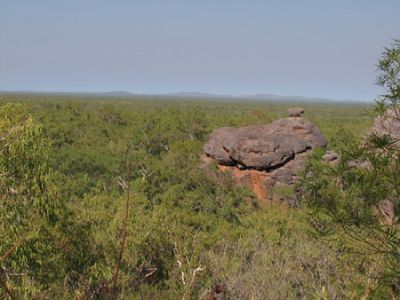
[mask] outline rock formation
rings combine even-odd
[[[400,147],[400,111],[398,107],[392,108],[387,110],[384,114],[375,118],[374,123],[371,129],[370,134],[374,134],[378,136],[382,136],[386,135],[391,137],[395,143],[396,146]]]
[[[211,134],[209,140],[204,147],[204,152],[207,157],[214,160],[218,163],[221,170],[228,171],[232,173],[235,182],[239,184],[245,184],[251,187],[259,199],[261,203],[274,199],[273,188],[293,184],[303,167],[305,156],[317,147],[326,147],[327,141],[321,131],[310,122],[299,116],[305,111],[300,108],[288,109],[289,117],[277,120],[269,124],[251,126],[240,128],[225,127],[214,130]]]
[[[289,117],[299,117],[304,113],[304,109],[297,107],[293,108],[291,108],[287,111],[289,115]]]
[[[368,138],[372,135],[380,137],[386,136],[390,138],[392,143],[390,147],[397,151],[400,149],[400,109],[398,106],[394,106],[387,109],[383,114],[376,117],[367,137],[364,144],[368,143]],[[398,197],[391,197],[391,199],[386,199],[380,202],[377,207],[381,214],[383,218],[383,223],[387,225],[392,225],[394,221],[395,215],[395,210],[400,210],[400,202]],[[373,169],[372,165],[370,161],[365,161],[363,162],[358,162],[357,167],[361,168],[365,168],[369,170]],[[384,151],[376,153],[386,154]]]
[[[333,151],[327,151],[323,156],[323,158],[322,156],[323,161],[328,162],[333,162],[337,160],[338,158],[338,154]]]

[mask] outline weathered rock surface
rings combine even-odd
[[[292,117],[280,119],[268,124],[256,125],[240,128],[225,127],[214,130],[211,134],[209,140],[203,147],[206,156],[215,160],[220,165],[220,169],[232,172],[235,181],[239,184],[245,184],[251,187],[260,200],[264,202],[272,197],[269,193],[277,183],[286,185],[290,185],[294,183],[303,167],[305,156],[315,148],[327,146],[327,141],[319,129],[310,122],[298,116],[305,111],[297,108],[291,113]]]
[[[383,115],[376,118],[372,127],[370,133],[374,134],[378,136],[382,136],[386,135],[391,137],[395,141],[395,145],[400,146],[400,112],[399,108],[393,108],[387,110]]]
[[[338,155],[334,152],[332,151],[328,151],[323,155],[322,159],[326,162],[332,162],[337,160],[338,159]]]
[[[269,125],[272,129],[272,132],[279,134],[285,132],[290,133],[299,137],[300,137],[308,142],[312,148],[321,147],[325,147],[328,143],[326,139],[319,129],[314,125],[310,122],[301,117],[291,117],[289,118],[279,119],[273,122]]]
[[[244,138],[239,141],[230,150],[230,157],[239,164],[248,168],[267,170],[277,166],[279,166],[294,158],[295,154],[306,151],[307,149],[311,148],[307,142],[297,136],[289,134],[270,134],[267,136],[261,136],[255,139]]]
[[[296,108],[291,108],[287,111],[289,115],[289,117],[299,117],[304,113],[304,109],[299,107],[294,107]]]
[[[327,145],[327,141],[318,128],[308,121],[298,117],[277,120],[269,124],[261,125],[255,125],[242,128],[232,128],[228,127],[217,129],[210,135],[209,141],[205,144],[204,149],[205,154],[223,165],[233,166],[237,165],[260,170],[267,170],[281,165],[294,158],[295,155],[317,147],[323,147]]]
[[[203,148],[204,152],[209,156],[213,158],[221,164],[226,165],[233,165],[234,161],[230,158],[228,149],[231,149],[234,142],[236,138],[239,129],[235,128],[225,127],[226,128],[215,129],[211,134],[208,142]]]

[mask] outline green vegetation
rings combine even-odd
[[[336,166],[328,167],[316,161],[311,161],[305,171],[307,175],[302,179],[303,200],[313,211],[313,224],[317,232],[333,241],[340,240],[340,247],[345,251],[355,253],[354,258],[359,261],[368,259],[368,265],[364,270],[368,274],[369,280],[364,293],[364,299],[373,296],[383,298],[380,290],[390,288],[394,297],[400,295],[400,230],[398,222],[400,205],[400,145],[398,139],[399,132],[393,131],[386,124],[384,131],[374,130],[361,144],[353,142],[345,147],[340,161]],[[400,41],[395,41],[393,47],[385,50],[378,64],[378,84],[385,88],[385,93],[378,99],[376,110],[381,121],[393,117],[392,122],[398,122],[400,105]]]
[[[3,95],[1,109],[2,155],[1,167],[3,192],[1,210],[2,224],[0,251],[1,255],[17,244],[15,250],[2,261],[2,294],[6,289],[19,297],[81,298],[98,297],[112,288],[112,280],[118,258],[125,207],[124,182],[130,182],[131,191],[126,246],[117,283],[119,293],[128,298],[205,298],[217,284],[224,284],[231,298],[339,297],[360,295],[367,279],[348,256],[340,256],[310,234],[306,211],[302,209],[289,209],[284,204],[260,209],[251,191],[234,187],[229,177],[211,169],[204,170],[200,158],[202,146],[213,128],[269,122],[284,115],[291,104],[157,100],[153,99],[99,99],[53,96]],[[305,106],[307,118],[318,124],[330,140],[332,148],[339,149],[350,140],[356,140],[371,125],[371,117],[362,105],[314,104]],[[126,179],[125,153],[129,145],[130,174]]]
[[[50,95],[2,94],[0,110],[0,185],[0,298],[37,299],[107,299],[111,298],[138,299],[207,299],[217,287],[224,288],[228,299],[392,299],[399,295],[399,234],[397,225],[383,224],[376,214],[377,203],[385,199],[399,199],[399,153],[388,149],[388,139],[375,138],[364,147],[358,145],[372,123],[371,107],[365,105],[329,103],[319,104],[303,104],[307,118],[319,126],[330,142],[329,147],[342,155],[342,161],[335,166],[320,163],[321,150],[309,162],[303,179],[299,184],[300,207],[293,208],[281,203],[259,207],[252,191],[234,186],[229,176],[218,171],[216,167],[205,166],[201,159],[202,147],[212,129],[225,126],[239,126],[268,122],[286,115],[286,109],[294,104],[216,101],[187,101],[129,98],[98,98]],[[381,77],[384,86],[390,81],[389,93],[382,100],[382,107],[397,105],[399,88],[394,88],[395,76],[388,79]],[[348,160],[361,158],[371,161],[372,168],[348,168]],[[381,71],[390,74],[391,61],[386,63],[383,57]],[[283,195],[292,192],[282,189]],[[386,149],[383,154],[375,149]]]

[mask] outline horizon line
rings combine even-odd
[[[306,100],[319,100],[335,102],[365,102],[370,103],[375,101],[375,99],[366,100],[364,99],[357,99],[345,98],[340,99],[323,96],[314,96],[292,95],[268,93],[251,93],[231,94],[223,93],[225,94],[216,93],[193,91],[162,92],[146,93],[133,92],[125,90],[95,91],[78,91],[32,90],[0,90],[0,94],[12,93],[35,94],[66,94],[75,95],[79,94],[84,95],[91,95],[118,96],[154,96],[165,97],[170,96],[194,98],[194,97],[207,98],[230,98],[254,100],[267,100],[268,97],[289,98],[298,98]]]

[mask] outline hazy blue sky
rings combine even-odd
[[[340,99],[371,99],[381,92],[374,84],[377,60],[384,46],[390,45],[392,39],[400,36],[400,0],[283,0],[277,1],[237,0],[144,0],[140,1],[128,0],[64,0],[0,0],[0,90],[71,91],[103,91],[122,90],[141,93],[158,93],[184,91],[237,94],[252,93],[265,93],[287,95],[318,96]]]

